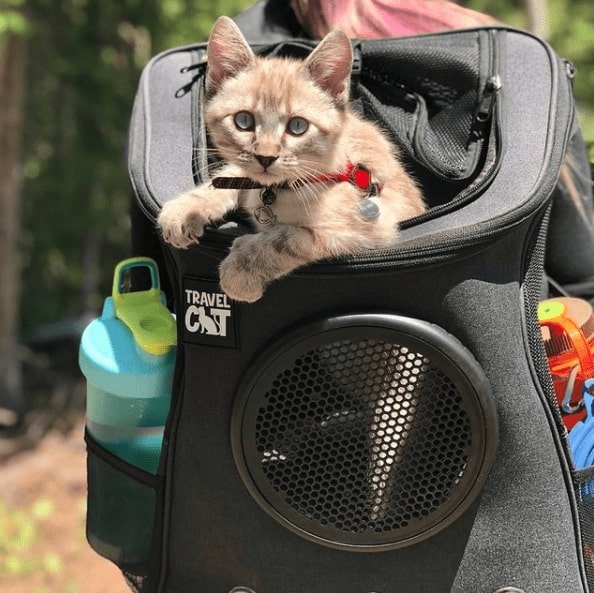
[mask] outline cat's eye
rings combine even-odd
[[[304,134],[307,130],[309,126],[309,122],[305,119],[301,117],[294,117],[289,120],[287,126],[287,130],[291,135],[298,136]]]
[[[237,128],[242,131],[250,131],[254,129],[255,125],[255,121],[254,117],[250,112],[246,111],[241,111],[236,113],[234,117],[234,122]]]

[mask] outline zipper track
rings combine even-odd
[[[360,254],[356,254],[342,260],[331,261],[318,264],[314,267],[340,266],[350,268],[367,269],[371,270],[388,265],[392,266],[397,265],[403,267],[425,265],[437,263],[460,257],[463,252],[479,246],[486,246],[492,241],[496,240],[502,235],[519,226],[541,209],[536,210],[531,209],[522,217],[513,216],[500,218],[494,223],[485,225],[484,229],[464,234],[458,232],[454,236],[448,232],[432,236],[425,240],[431,244],[418,243],[413,246]],[[548,203],[548,199],[543,206],[544,208]]]
[[[489,29],[486,33],[487,39],[488,61],[487,74],[480,90],[479,102],[472,126],[472,134],[478,139],[482,137],[482,142],[487,144],[483,169],[452,201],[433,207],[425,213],[401,224],[401,228],[406,228],[435,218],[458,208],[469,202],[486,189],[497,173],[500,165],[501,127],[501,116],[497,101],[498,93],[501,87],[499,70],[501,66],[498,54],[496,36],[500,32]],[[481,151],[485,151],[484,146]]]
[[[480,228],[462,235],[459,230],[454,237],[448,231],[430,236],[431,245],[424,245],[419,243],[412,247],[388,250],[374,254],[360,254],[353,256],[346,262],[335,262],[352,266],[372,269],[383,265],[388,261],[393,264],[400,263],[404,266],[408,264],[435,263],[449,259],[446,253],[451,257],[458,255],[460,251],[483,244],[493,240],[525,222],[530,217],[537,216],[548,207],[552,198],[552,193],[555,181],[552,181],[548,192],[548,196],[538,207],[534,209],[535,193],[530,196],[516,209],[496,218],[485,221]],[[558,70],[558,64],[552,49],[544,43],[553,70]],[[536,182],[534,187],[543,191],[542,183],[545,172],[543,167],[540,176],[540,182]],[[568,124],[563,139],[563,146],[567,145],[569,135],[572,127]],[[493,43],[499,29],[489,31]],[[571,101],[572,93],[570,86],[566,85],[566,93]],[[417,224],[426,219],[421,216],[410,221]],[[500,167],[495,167],[488,179],[493,177]],[[499,101],[494,105],[497,110],[501,109],[501,105]],[[492,62],[491,72],[496,71]],[[550,113],[556,113],[556,109],[552,108]],[[442,211],[447,211],[450,202]],[[556,93],[556,85],[551,92]],[[492,51],[492,60],[496,57]],[[481,184],[481,189],[485,188],[485,184]],[[432,208],[432,212],[438,210],[438,208]],[[328,266],[325,262],[319,266]],[[560,78],[553,75],[553,80]]]
[[[535,203],[536,195],[531,195],[517,208],[495,219],[489,219],[473,227],[463,227],[457,230],[440,232],[425,238],[413,239],[392,249],[369,252],[312,264],[305,273],[321,273],[342,268],[374,269],[388,264],[401,266],[416,265],[442,261],[460,255],[460,251],[486,243],[520,224],[535,213]],[[487,188],[498,172],[500,164],[498,157],[493,166],[487,167],[488,171],[484,176],[480,176],[451,202],[433,208],[425,214],[405,222],[401,228],[408,228],[458,209],[476,197]],[[217,252],[228,250],[232,240],[228,233],[223,233],[214,229],[208,229],[201,244],[205,249]],[[507,31],[503,29],[488,29],[490,58],[489,72],[486,80],[491,79],[499,66],[499,61],[495,48],[497,35]],[[500,121],[502,105],[500,101],[495,101],[491,117],[481,123]],[[204,50],[204,45],[193,46],[193,59],[198,61]],[[148,205],[140,200],[142,209],[154,220],[159,212],[152,212]],[[501,131],[497,128],[495,142],[498,154],[501,141]],[[198,101],[200,89],[193,89],[192,101]],[[193,125],[200,127],[199,116],[193,115]],[[549,48],[550,61],[554,59]],[[544,208],[549,203],[548,198],[544,203]],[[541,187],[538,183],[534,187]]]
[[[419,263],[420,257],[429,263],[446,259],[458,248],[463,249],[488,240],[492,234],[488,231],[484,233],[479,233],[461,238],[445,236],[440,244],[435,235],[431,240],[431,245],[418,245],[409,249],[398,248],[364,253],[326,261],[309,266],[308,270],[336,269],[337,266],[351,268],[371,268],[380,267],[389,262],[392,265],[400,261],[404,265],[409,261]],[[403,223],[402,228],[411,227],[457,209],[473,199],[483,191],[495,176],[499,168],[498,147],[500,143],[499,117],[492,116],[499,111],[491,103],[486,117],[477,110],[473,125],[477,136],[488,128],[492,130],[487,139],[487,149],[491,154],[487,154],[482,173],[452,201],[433,208],[428,212]],[[488,83],[498,74],[498,61],[496,47],[496,36],[498,31],[490,29],[486,31],[488,59],[487,74],[480,90],[480,105],[484,102],[485,95],[492,90]],[[188,92],[192,92],[192,128],[195,141],[202,132],[202,123],[197,104],[203,99],[203,86],[194,84],[200,80],[197,76],[181,88]],[[227,234],[221,235],[213,228],[205,237],[201,243],[205,248],[219,251],[218,247],[226,250],[230,245],[230,239]],[[192,50],[192,65],[183,71],[187,72],[197,70],[203,61],[204,48],[200,46]],[[207,165],[204,161],[194,168],[196,178],[199,170]],[[197,182],[203,181],[197,177]],[[205,142],[205,138],[199,140]]]
[[[448,232],[439,233],[416,241],[412,240],[410,246],[399,246],[390,249],[369,251],[339,258],[312,263],[302,270],[294,272],[298,275],[304,275],[336,273],[340,270],[346,272],[354,270],[374,270],[385,267],[398,267],[402,268],[439,263],[460,257],[465,251],[481,246],[485,246],[536,215],[548,206],[550,200],[546,199],[538,209],[527,206],[522,216],[518,216],[517,212],[486,223],[479,229],[463,234],[458,231],[454,233]],[[235,236],[231,236],[216,229],[206,229],[204,237],[200,244],[205,251],[212,251],[222,256],[228,251]]]

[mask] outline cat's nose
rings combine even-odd
[[[255,157],[262,166],[266,172],[266,170],[279,158],[276,156],[265,156],[256,154]]]

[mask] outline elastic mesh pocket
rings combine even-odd
[[[88,449],[87,463],[88,493],[87,518],[87,538],[91,546],[95,551],[121,568],[128,581],[136,591],[141,591],[143,583],[148,573],[148,567],[153,539],[153,532],[157,499],[157,477],[130,466],[103,449],[87,433],[86,438]]]
[[[576,473],[576,486],[578,501],[578,512],[580,520],[584,563],[588,584],[591,590],[594,589],[594,468],[590,467]]]
[[[483,133],[476,133],[475,116],[480,99],[481,85],[492,72],[481,72],[481,66],[490,50],[484,36],[479,33],[473,35],[467,34],[435,36],[429,45],[421,38],[385,40],[381,43],[363,42],[363,67],[360,86],[356,89],[363,102],[363,111],[370,117],[379,122],[386,131],[420,163],[443,179],[454,180],[471,179],[479,173],[484,142]]]

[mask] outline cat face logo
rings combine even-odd
[[[221,291],[216,282],[209,281],[192,278],[185,278],[183,294],[184,313],[184,341],[190,343],[228,347],[236,347],[236,342],[234,316],[234,303]]]

